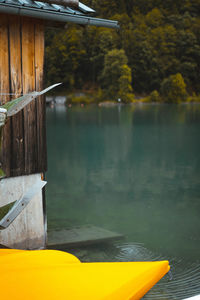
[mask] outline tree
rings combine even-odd
[[[119,78],[119,86],[118,97],[124,102],[130,102],[133,98],[133,90],[131,85],[132,81],[131,69],[130,69],[128,65],[125,64],[121,66],[121,75]]]
[[[172,75],[165,79],[164,80],[161,85],[161,94],[166,102],[172,103],[176,103],[181,101],[186,100],[187,96],[186,85],[182,76],[180,73],[175,74],[177,75]]]
[[[47,80],[48,84],[55,81],[63,81],[63,87],[70,89],[71,88],[77,87],[82,78],[79,75],[81,69],[80,68],[83,62],[86,52],[82,44],[84,39],[83,36],[83,32],[81,28],[75,25],[68,25],[67,29],[56,30],[53,37],[51,33],[50,36],[47,35],[46,56],[45,68]]]
[[[79,89],[85,86],[90,86],[92,82],[94,87],[106,85],[106,81],[110,82],[104,90],[114,90],[110,93],[116,96],[116,88],[109,85],[116,85],[116,77],[112,81],[107,78],[104,70],[106,67],[104,62],[108,52],[114,49],[123,49],[128,59],[128,65],[131,69],[132,76],[134,79],[133,85],[135,93],[145,94],[149,94],[154,90],[159,90],[164,79],[169,77],[170,75],[179,73],[183,76],[190,94],[200,92],[199,80],[200,76],[200,0],[142,0],[138,1],[134,0],[121,0],[117,1],[113,0],[85,0],[85,4],[95,9],[100,17],[118,20],[120,25],[120,30],[106,28],[87,26],[86,27],[67,24],[67,27],[61,31],[58,30],[48,31],[46,41],[46,74],[47,82],[50,83],[55,80],[64,82],[63,88],[68,89]],[[114,68],[112,64],[108,69]],[[118,73],[123,74],[122,69]],[[120,61],[119,66],[122,65]]]
[[[152,11],[147,14],[145,20],[146,20],[146,24],[151,27],[154,28],[159,26],[162,25],[163,21],[163,16],[159,9],[158,8],[154,8]]]
[[[89,39],[87,44],[84,43],[85,47],[87,50],[87,54],[92,54],[88,56],[90,57],[90,58],[87,65],[87,69],[90,65],[92,68],[92,72],[91,70],[92,76],[92,82],[97,81],[98,74],[102,71],[102,67],[104,62],[104,58],[107,52],[111,50],[115,47],[115,42],[113,38],[113,35],[111,30],[107,28],[93,28],[91,27],[87,29],[86,35],[92,31],[93,35]]]
[[[149,96],[149,101],[152,102],[160,102],[160,96],[157,90],[154,90],[154,92],[153,90]]]
[[[104,91],[104,95],[111,100],[116,99],[119,97],[123,97],[126,102],[128,99],[128,94],[132,92],[131,82],[132,80],[131,75],[131,71],[127,64],[127,58],[125,54],[124,50],[121,50],[116,49],[109,51],[105,56],[104,63],[104,67],[102,73],[100,77],[100,82],[101,86]]]

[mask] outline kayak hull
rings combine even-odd
[[[35,300],[39,299],[46,300],[68,299],[73,300],[124,300],[139,299],[169,271],[169,265],[168,261],[149,262],[122,262],[100,263],[82,263],[73,255],[65,252],[53,250],[40,250],[32,251],[18,250],[0,249],[0,256],[1,286],[1,295],[2,299],[22,300]]]

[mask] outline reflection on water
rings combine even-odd
[[[124,261],[170,259],[173,276],[173,281],[166,277],[149,292],[144,299],[182,299],[200,293],[200,265],[199,258],[200,239],[199,235],[200,227],[199,217],[200,213],[200,143],[199,139],[200,125],[200,105],[138,105],[134,106],[119,106],[108,108],[92,106],[88,107],[56,108],[47,110],[48,155],[49,163],[47,195],[48,226],[50,230],[82,225],[91,224],[124,234],[126,239],[110,245],[103,245],[71,250],[84,261]]]

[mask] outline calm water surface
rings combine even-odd
[[[66,108],[61,106],[47,110],[48,170],[47,176],[48,184],[46,196],[47,200],[48,226],[49,230],[67,228],[81,225],[90,224],[124,234],[124,239],[109,245],[102,245],[70,250],[84,261],[140,261],[162,259],[169,259],[173,276],[172,280],[167,276],[156,285],[144,298],[149,299],[183,299],[200,293],[200,119],[200,105],[132,105],[130,106],[102,107],[95,106]]]

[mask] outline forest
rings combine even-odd
[[[99,27],[75,25],[67,23],[64,28],[54,29],[48,28],[46,32],[45,75],[46,84],[50,85],[55,82],[63,82],[62,89],[66,94],[81,95],[71,98],[75,101],[84,100],[82,95],[87,95],[88,102],[108,100],[115,101],[120,98],[123,102],[146,101],[161,101],[170,103],[184,101],[200,101],[200,0],[117,0],[84,0],[84,4],[96,10],[98,17],[120,21],[120,30]]]

